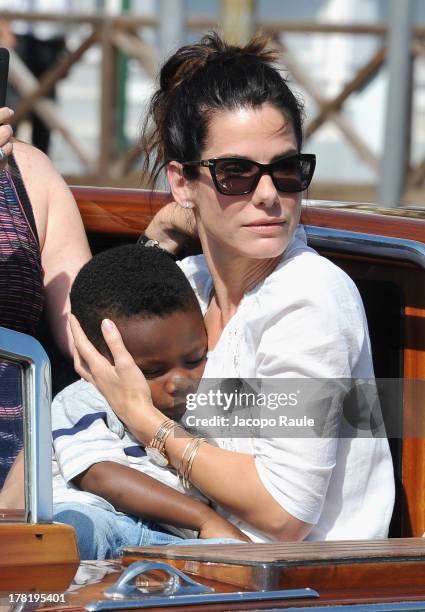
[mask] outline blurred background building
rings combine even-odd
[[[32,107],[49,121],[52,127],[49,154],[59,170],[75,183],[141,186],[140,164],[137,145],[146,105],[155,85],[155,76],[161,59],[180,44],[195,40],[208,30],[222,28],[231,39],[240,40],[258,29],[268,32],[282,49],[282,71],[287,74],[294,90],[304,99],[306,108],[304,152],[316,152],[318,160],[316,177],[309,197],[357,201],[376,201],[383,198],[382,181],[386,156],[394,149],[402,178],[400,201],[405,204],[425,206],[425,0],[255,0],[68,0],[69,10],[64,16],[49,9],[49,18],[66,26],[66,40],[69,53],[37,83],[28,76],[16,57],[12,58],[10,79],[21,97],[16,106],[20,138],[29,139],[28,121],[23,121]],[[392,86],[405,91],[395,110],[399,129],[391,143],[390,105],[398,96],[389,90],[389,49],[394,26],[399,26],[398,58],[404,43],[405,63],[393,75]],[[20,0],[8,0],[7,11],[0,11],[0,19],[17,21]],[[55,102],[43,98],[58,75]],[[38,20],[41,14],[33,11],[31,19]]]

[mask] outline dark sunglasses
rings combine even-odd
[[[245,195],[255,190],[261,177],[265,174],[269,174],[277,191],[285,193],[294,193],[301,192],[308,188],[314,172],[316,161],[315,154],[299,154],[288,157],[281,158],[269,164],[263,164],[243,158],[216,158],[197,161],[181,162],[183,166],[201,166],[209,168],[213,182],[218,192],[222,194],[231,196],[238,195]]]

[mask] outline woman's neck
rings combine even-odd
[[[280,261],[281,257],[269,259],[249,259],[245,257],[238,257],[233,253],[228,252],[220,248],[215,248],[209,242],[201,240],[204,254],[214,284],[214,301],[220,313],[222,327],[224,327],[235,313],[244,295],[270,274]]]

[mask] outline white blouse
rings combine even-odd
[[[323,435],[288,433],[288,428],[280,427],[269,428],[265,436],[240,434],[241,430],[231,428],[227,436],[216,436],[215,442],[221,447],[239,452],[253,454],[260,479],[273,498],[291,515],[314,526],[307,539],[315,540],[386,538],[394,504],[394,482],[392,461],[387,439],[381,434],[377,438],[348,429],[349,434],[343,432],[342,402],[336,391],[331,409],[320,393],[320,382],[333,392],[350,379],[373,379],[373,367],[366,319],[360,296],[354,283],[342,270],[307,246],[304,229],[299,226],[280,263],[271,274],[245,295],[236,312],[224,329],[216,346],[209,354],[203,379],[244,378],[270,384],[282,391],[296,379],[308,379],[299,385],[305,397],[311,387],[315,389],[314,398],[308,397],[296,407],[302,417],[308,404],[310,417],[316,411],[329,428],[327,436]],[[198,298],[203,312],[207,309],[212,289],[212,281],[204,256],[188,257],[180,263]],[[270,537],[254,529],[235,517],[228,517],[255,541],[270,542]],[[323,405],[328,409],[324,418]]]

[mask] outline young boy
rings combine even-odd
[[[82,559],[102,559],[118,557],[121,546],[162,544],[181,542],[181,538],[162,530],[156,523],[164,524],[170,532],[174,526],[197,530],[201,538],[228,538],[245,539],[241,532],[193,495],[203,498],[194,488],[186,496],[175,473],[150,462],[143,447],[124,426],[95,387],[83,379],[69,386],[56,396],[52,408],[54,458],[53,465],[54,520],[75,526]],[[71,292],[71,308],[88,337],[99,351],[111,358],[101,332],[101,320],[111,318],[120,330],[125,344],[148,381],[154,404],[169,418],[179,421],[185,410],[185,397],[191,382],[195,387],[204,370],[207,351],[207,335],[197,299],[183,273],[169,255],[157,247],[126,245],[99,254],[83,267],[74,282]]]

